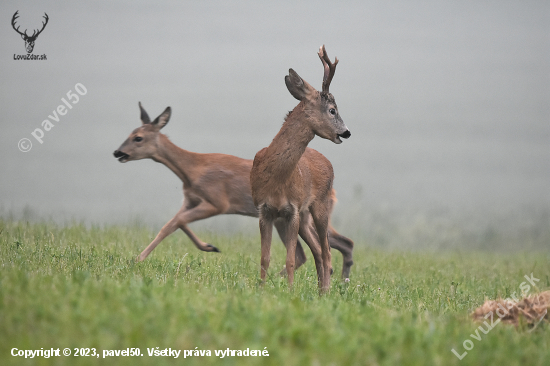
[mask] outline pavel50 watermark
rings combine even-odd
[[[54,122],[56,123],[60,122],[61,116],[65,116],[68,112],[76,104],[80,101],[79,95],[83,96],[87,94],[87,89],[82,83],[78,83],[73,87],[76,93],[70,90],[66,93],[66,98],[62,96],[61,100],[63,103],[53,110],[51,115],[48,115],[48,119],[43,120],[41,124],[41,128],[37,128],[31,132],[32,137],[41,144],[43,144],[43,139],[45,136],[45,132],[49,132],[55,126]],[[29,152],[32,148],[32,141],[28,138],[23,138],[19,141],[18,146],[19,150],[23,152]]]

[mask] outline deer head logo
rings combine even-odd
[[[34,47],[35,41],[38,36],[44,29],[48,22],[49,18],[45,12],[45,22],[41,22],[43,23],[42,29],[38,30],[34,30],[31,36],[27,35],[27,29],[23,33],[19,31],[19,25],[16,29],[16,20],[19,16],[17,10],[12,18],[12,26],[16,32],[20,34],[22,38],[25,42],[25,47],[28,54],[32,53]]]

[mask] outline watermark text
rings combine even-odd
[[[80,97],[87,94],[87,88],[82,83],[78,83],[73,87],[76,93],[70,90],[66,93],[66,98],[62,96],[61,100],[63,104],[58,105],[46,119],[42,121],[41,126],[35,129],[31,132],[32,137],[42,145],[44,141],[45,133],[50,131],[56,124],[60,122],[61,117],[66,115],[71,108],[80,101]],[[22,138],[18,143],[19,150],[26,153],[32,149],[32,141],[27,138]]]

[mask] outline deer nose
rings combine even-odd
[[[351,132],[348,130],[347,129],[344,133],[340,134],[339,133],[339,137],[341,137],[345,139],[347,139],[351,136]]]
[[[113,154],[115,158],[124,158],[124,157],[128,158],[129,156],[129,155],[119,150],[115,150]]]

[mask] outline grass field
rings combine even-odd
[[[230,365],[256,364],[284,365],[548,365],[550,358],[550,331],[548,323],[542,322],[533,331],[524,325],[517,328],[499,323],[486,334],[477,330],[479,326],[468,315],[487,298],[507,297],[517,291],[528,274],[540,279],[530,293],[550,289],[550,253],[448,252],[409,252],[372,249],[366,243],[356,242],[355,259],[350,283],[341,283],[334,275],[330,294],[319,297],[315,270],[312,258],[297,271],[294,290],[289,291],[286,280],[277,276],[284,263],[284,247],[274,242],[269,280],[262,287],[259,280],[259,239],[255,236],[217,236],[208,232],[199,233],[203,239],[216,245],[224,251],[220,254],[199,252],[183,234],[178,233],[166,239],[144,263],[137,263],[133,260],[157,233],[143,227],[87,227],[77,224],[66,226],[0,220],[0,365],[123,365],[127,364]],[[10,355],[14,347],[20,350],[60,349],[93,348],[100,358],[67,356],[27,359]],[[216,356],[215,350],[266,350],[270,356]],[[124,350],[137,347],[144,356],[103,358],[103,350]],[[148,355],[148,349],[182,350],[178,358]],[[341,255],[333,251],[334,273],[341,273]],[[184,350],[203,351],[203,356],[184,356]],[[450,349],[463,356],[461,361]],[[471,349],[465,354],[464,344]]]

